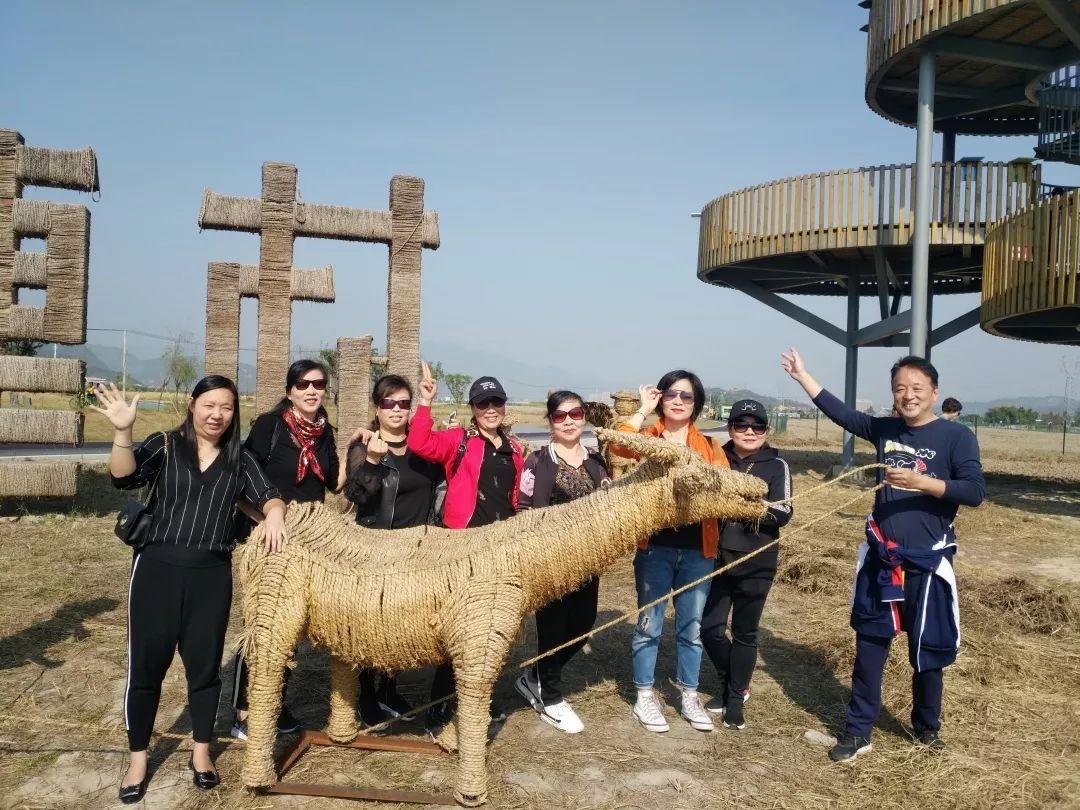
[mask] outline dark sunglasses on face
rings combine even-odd
[[[505,404],[505,400],[498,398],[490,398],[479,401],[473,404],[473,407],[483,411],[493,408],[502,408]]]
[[[379,408],[387,410],[392,410],[396,407],[399,407],[403,410],[409,410],[411,407],[411,399],[394,399],[384,398],[379,400]]]
[[[753,422],[736,422],[731,425],[735,432],[744,433],[748,430],[752,430],[755,435],[759,436],[764,435],[767,431],[767,426],[755,421]]]
[[[551,413],[550,418],[553,424],[561,424],[568,418],[574,421],[583,421],[585,414],[583,407],[578,406],[566,411],[560,410],[556,410]]]
[[[693,403],[695,398],[693,392],[674,389],[669,389],[663,392],[662,397],[664,401],[672,401],[677,398],[682,400],[684,402]]]
[[[315,390],[321,391],[325,390],[328,382],[324,379],[319,379],[315,380],[300,380],[296,382],[294,387],[300,391],[308,390],[306,389],[310,386],[314,386]]]

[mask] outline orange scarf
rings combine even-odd
[[[725,454],[719,445],[714,445],[712,441],[697,429],[695,425],[691,424],[688,427],[687,446],[711,464],[730,469],[730,465]],[[707,520],[702,522],[703,555],[707,558],[716,558],[719,542],[719,528],[717,520]],[[665,426],[662,416],[656,423],[640,431],[640,433],[654,437],[662,437]],[[638,454],[612,444],[612,452],[622,457],[639,458]],[[617,427],[621,431],[634,432],[632,427],[624,422]],[[648,547],[648,538],[638,543],[638,548],[643,550]]]

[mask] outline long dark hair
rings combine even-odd
[[[694,404],[690,421],[695,422],[704,408],[705,402],[705,393],[703,385],[699,377],[692,372],[681,369],[677,369],[669,372],[661,377],[656,387],[663,393],[675,383],[681,380],[687,380],[691,385],[694,396]],[[656,405],[656,413],[662,416],[663,399]]]
[[[372,419],[370,429],[376,432],[379,428],[377,412],[380,401],[392,393],[403,389],[408,391],[409,399],[413,399],[413,388],[407,379],[397,374],[385,374],[377,379],[372,389],[372,395],[371,399],[376,411]],[[408,430],[408,420],[406,420],[406,433]]]
[[[220,375],[208,375],[197,382],[190,394],[192,405],[201,395],[215,390],[226,389],[232,394],[234,406],[233,417],[229,426],[220,438],[217,445],[227,468],[234,473],[239,469],[241,447],[239,417],[240,402],[237,387],[230,378]],[[185,420],[175,431],[179,437],[179,450],[188,462],[198,467],[197,439],[194,428],[192,412],[190,406]]]
[[[315,370],[321,371],[325,380],[329,383],[330,375],[327,367],[322,362],[310,359],[301,359],[292,363],[287,371],[285,387],[286,394],[309,372]],[[271,409],[269,413],[281,414],[293,404],[286,395]],[[317,415],[322,417],[329,425],[329,417],[325,407],[321,405]]]

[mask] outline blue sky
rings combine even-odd
[[[691,367],[711,386],[748,386],[763,393],[794,395],[797,387],[779,371],[778,352],[794,342],[826,385],[841,387],[843,350],[741,294],[704,285],[696,279],[697,210],[715,196],[759,182],[808,172],[914,160],[915,134],[878,118],[863,102],[866,12],[846,0],[727,2],[376,3],[340,2],[43,3],[15,0],[0,9],[0,49],[20,77],[6,86],[0,126],[16,128],[33,145],[72,148],[90,144],[98,154],[103,197],[29,188],[25,196],[86,201],[93,215],[89,325],[202,337],[208,261],[258,261],[258,237],[196,229],[202,190],[257,197],[265,159],[295,163],[306,201],[385,209],[392,174],[416,174],[426,178],[426,207],[440,212],[442,247],[423,258],[422,340],[512,356],[533,367],[565,368],[575,385],[602,388],[654,380],[670,367]],[[299,238],[294,256],[297,266],[334,264],[338,303],[295,305],[292,343],[303,348],[333,344],[340,335],[370,334],[385,344],[386,248]],[[1061,348],[1000,340],[975,329],[934,350],[946,394],[970,399],[1060,393]],[[957,153],[996,159],[1030,156],[1034,139],[959,138]],[[882,400],[895,348],[861,352],[860,396]],[[977,296],[935,303],[937,323],[977,305]],[[837,302],[799,298],[821,316],[843,322]],[[254,346],[253,304],[244,308],[242,346]],[[163,348],[151,341],[133,349],[151,357]],[[539,391],[566,381],[528,380]],[[1049,168],[1046,179],[1069,180],[1064,171]],[[865,299],[866,320],[877,307]]]

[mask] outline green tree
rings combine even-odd
[[[339,351],[335,348],[323,348],[319,350],[319,360],[326,366],[329,371],[330,378],[328,382],[334,404],[338,405],[339,387],[339,364],[340,356]]]
[[[179,409],[177,402],[182,394],[186,396],[197,377],[197,371],[194,359],[188,356],[184,351],[183,344],[189,341],[183,336],[178,336],[172,345],[163,352],[162,359],[164,370],[163,389],[172,387],[175,395],[174,406]]]
[[[5,355],[24,356],[36,356],[37,350],[45,344],[39,341],[24,339],[12,339],[0,343],[0,353]]]
[[[466,390],[471,380],[470,376],[466,374],[456,373],[450,374],[448,373],[443,375],[443,381],[449,391],[452,398],[456,404],[460,404],[464,399]]]

